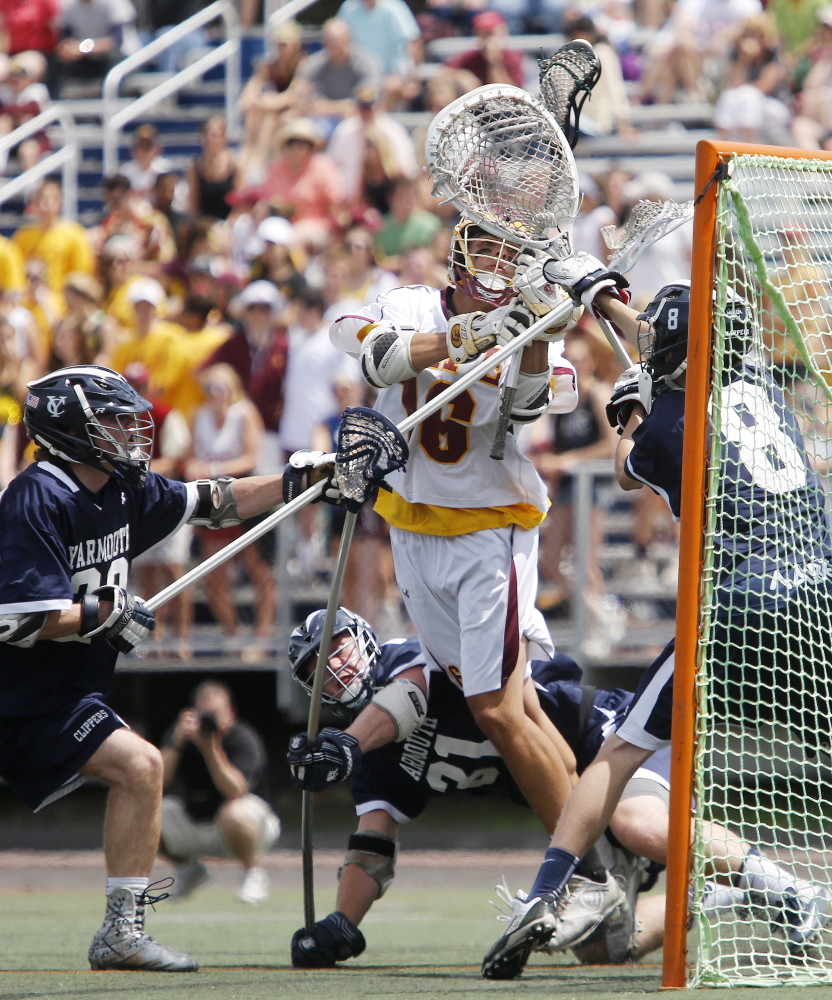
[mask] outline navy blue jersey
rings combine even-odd
[[[72,476],[70,465],[41,461],[26,468],[0,496],[0,614],[65,610],[84,593],[107,584],[126,587],[131,560],[174,531],[192,512],[196,497],[193,488],[149,473],[144,486],[130,485],[123,479],[110,478],[98,494],[87,489]],[[41,715],[88,694],[108,692],[118,654],[103,638],[83,639],[76,635],[55,641],[39,641],[27,649],[0,642],[0,716],[13,717]]]
[[[761,371],[748,365],[722,388],[721,446],[713,458],[721,463],[722,492],[715,502],[714,577],[726,614],[770,609],[795,595],[795,588],[806,582],[817,583],[832,579],[832,549],[822,486],[811,468],[797,423],[779,388]],[[656,398],[651,412],[633,435],[634,446],[624,466],[629,477],[642,481],[666,499],[675,518],[679,519],[685,393],[672,391]]]
[[[352,779],[352,793],[360,813],[375,808],[392,807],[394,817],[401,823],[420,815],[430,798],[459,790],[481,795],[498,792],[524,804],[524,800],[500,755],[475,722],[462,693],[443,672],[431,672],[427,716],[422,726],[402,743],[391,743],[365,754],[362,766]],[[542,707],[575,752],[580,771],[591,761],[604,738],[620,722],[633,695],[625,691],[588,691],[593,704],[582,707],[585,699],[577,665],[566,657],[556,657],[554,661],[535,661],[532,666]],[[373,671],[377,688],[385,685],[405,668],[425,665],[417,639],[386,643]]]

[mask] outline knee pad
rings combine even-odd
[[[370,830],[350,835],[348,849],[343,865],[338,872],[339,880],[345,867],[355,865],[371,877],[379,886],[378,899],[382,897],[393,880],[395,871],[395,863],[398,845],[394,837]]]

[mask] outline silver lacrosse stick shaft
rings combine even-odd
[[[335,619],[338,608],[346,565],[357,518],[357,512],[348,511],[345,518],[331,584],[313,679],[307,731],[310,740],[314,739],[318,731],[322,693]],[[301,838],[305,928],[308,934],[313,934],[315,922],[313,845],[312,833],[313,817],[313,794],[305,789],[302,794],[302,817]]]
[[[484,358],[455,382],[398,424],[399,431],[405,434],[500,364],[522,349],[548,327],[566,318],[573,307],[571,301],[567,301],[536,322],[509,344],[499,349],[497,353]],[[242,535],[165,588],[147,602],[147,606],[154,611],[231,558],[265,533],[315,499],[322,493],[325,484],[321,482],[313,486]]]
[[[632,366],[633,360],[628,353],[621,339],[617,334],[608,320],[603,316],[593,312],[595,318],[601,328],[623,369],[626,369]]]
[[[148,608],[153,612],[176,596],[188,587],[197,582],[213,570],[235,556],[240,551],[317,498],[322,493],[325,483],[321,482],[309,488],[289,503],[282,506],[242,535],[189,571],[166,587],[146,602]]]

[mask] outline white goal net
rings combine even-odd
[[[830,161],[746,154],[731,156],[729,176],[721,181],[717,201],[714,331],[705,487],[705,550],[701,597],[694,778],[695,808],[692,923],[697,939],[688,985],[809,983],[832,982],[832,603],[832,556],[828,534],[832,460],[832,165]],[[737,855],[736,834],[788,874],[781,884],[748,891],[735,873],[732,884],[714,882],[714,855]],[[709,822],[720,823],[716,836]]]

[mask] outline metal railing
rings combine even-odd
[[[17,177],[6,181],[0,187],[0,204],[31,189],[32,185],[59,168],[62,172],[63,217],[75,221],[77,217],[78,193],[77,179],[78,165],[78,148],[75,119],[58,102],[43,112],[17,128],[0,139],[0,154],[6,153],[23,141],[43,131],[48,125],[59,124],[62,129],[63,146]]]
[[[229,136],[235,138],[239,132],[239,117],[238,102],[241,84],[240,59],[240,33],[239,20],[234,6],[227,0],[217,1],[170,30],[112,68],[105,78],[102,90],[102,102],[104,170],[105,175],[116,173],[118,166],[118,146],[120,133],[124,126],[168,98],[215,66],[225,62],[225,116]],[[154,59],[162,52],[192,32],[221,17],[226,29],[226,41],[125,107],[120,107],[119,88],[125,77],[139,67]]]

